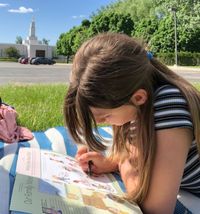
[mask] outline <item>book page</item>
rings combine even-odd
[[[81,187],[85,187],[86,188],[95,190],[108,192],[113,193],[117,193],[116,189],[114,188],[112,184],[113,182],[107,176],[103,174],[95,177],[93,176],[89,176],[84,172],[75,159],[69,156],[65,156],[47,151],[41,151],[41,178],[54,181],[61,182],[68,184],[76,184]]]
[[[10,210],[20,212],[40,214],[69,214],[67,213],[86,214],[111,213],[116,214],[141,213],[140,208],[136,205],[131,204],[120,197],[122,192],[117,184],[118,182],[112,176],[102,175],[98,177],[90,177],[83,171],[74,158],[49,151],[30,148],[21,148],[19,152],[19,156],[17,164],[17,172],[10,206]]]
[[[32,177],[24,175],[18,174],[16,177],[10,209],[16,211],[21,212],[25,212],[35,214],[107,214],[111,213],[116,214],[140,214],[141,212],[138,206],[135,206],[124,200],[120,197],[111,193],[101,192],[91,190],[83,188],[80,188],[76,185],[71,185],[62,183],[58,183],[40,179],[36,177]]]

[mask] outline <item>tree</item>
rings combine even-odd
[[[56,45],[57,53],[63,55],[67,56],[67,63],[70,57],[70,56],[74,55],[83,42],[89,38],[89,35],[88,30],[90,25],[88,21],[83,21],[81,26],[75,27],[74,27],[69,31],[65,33],[62,33],[59,38]]]
[[[59,38],[56,44],[56,49],[58,54],[62,55],[67,56],[67,64],[69,61],[69,59],[71,55],[73,55],[72,49],[71,38],[71,33],[70,31],[66,33],[62,33]]]
[[[44,38],[42,40],[42,44],[49,45],[49,41],[51,41]]]
[[[114,13],[130,14],[133,21],[135,30],[132,34],[133,36],[140,37],[151,43],[151,45],[155,50],[163,52],[173,51],[174,45],[174,21],[170,10],[173,6],[177,9],[176,13],[177,19],[177,34],[178,50],[181,51],[200,52],[200,2],[197,0],[131,0],[125,0],[121,1],[119,0],[108,7],[99,11],[96,15],[93,15],[93,17],[98,16],[103,13],[108,13],[111,11]]]
[[[174,22],[172,15],[170,11],[172,7],[177,9],[176,10],[177,30],[177,35],[178,51],[200,52],[200,24],[199,26],[200,20],[200,3],[199,1],[191,0],[154,0],[154,4],[156,8],[156,10],[159,14],[163,14],[161,20],[164,19],[165,21],[171,17],[172,21],[173,22]],[[161,30],[158,30],[153,36],[153,40],[152,44],[157,45],[159,42],[161,45],[162,40],[167,39],[169,42],[169,35],[173,37],[174,38],[174,23],[167,27],[171,27],[173,31],[169,34],[169,33],[170,29],[164,28],[166,29],[162,29],[165,32],[161,32]],[[159,29],[160,29],[162,28],[163,22],[164,21],[159,21]],[[174,47],[174,39],[171,39],[171,44],[169,44],[169,46]],[[162,52],[166,52],[169,51],[169,48],[162,50]],[[171,48],[172,53],[173,52],[173,48]]]
[[[147,18],[143,19],[139,22],[137,24],[135,27],[135,29],[132,35],[135,37],[142,38],[146,43],[150,43],[150,41],[152,37],[152,36],[158,29],[159,23],[157,19],[153,17],[151,18]]]
[[[81,26],[88,28],[89,28],[91,23],[88,19],[84,19],[81,24]]]
[[[15,40],[16,44],[22,44],[22,40],[23,40],[21,36],[17,36],[16,38],[16,42]]]
[[[130,15],[131,14],[124,14],[112,12],[108,12],[110,13],[101,13],[98,15],[93,17],[92,21],[91,22],[90,28],[89,30],[91,35],[94,35],[98,33],[111,31],[112,32],[117,32],[124,33],[130,36],[134,28],[134,23]]]
[[[128,0],[119,0],[114,3],[112,3],[106,7],[103,7],[91,16],[91,20],[83,20],[81,25],[70,30],[70,40],[71,52],[74,54],[82,42],[86,39],[99,33],[111,31],[112,32],[121,32],[131,36],[141,38],[150,45],[150,47],[154,53],[161,52],[165,53],[168,52],[174,52],[174,39],[175,35],[174,24],[174,18],[172,12],[169,11],[173,6],[177,9],[176,13],[177,21],[177,37],[178,51],[200,52],[200,2],[197,0]]]
[[[150,44],[150,48],[154,53],[158,53],[160,52],[164,53],[169,52],[174,52],[174,26],[173,17],[165,17],[164,19],[160,20],[160,22],[157,31],[155,31],[151,38],[149,42]]]
[[[10,47],[5,49],[5,54],[9,57],[19,58],[20,55],[18,50],[14,47]]]

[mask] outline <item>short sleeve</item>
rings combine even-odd
[[[154,115],[155,129],[157,130],[173,128],[178,128],[182,127],[189,128],[193,129],[193,123],[192,125],[191,115],[189,111],[186,99],[184,97],[179,89],[174,86],[168,85],[164,85],[156,90],[155,92],[154,107]]]

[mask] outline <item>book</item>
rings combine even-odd
[[[18,156],[15,181],[11,200],[10,209],[13,213],[51,214],[66,214],[70,213],[81,214],[105,214],[109,213],[118,214],[137,214],[142,213],[138,206],[129,202],[122,198],[123,191],[122,191],[116,178],[111,174],[103,174],[96,177],[94,176],[90,176],[83,172],[77,161],[72,157],[46,150],[42,150],[35,148],[20,148]]]

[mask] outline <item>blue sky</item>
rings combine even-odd
[[[67,31],[74,26],[80,25],[83,19],[89,19],[93,12],[95,12],[103,6],[105,6],[117,0],[59,0],[55,1],[51,0],[0,0],[0,43],[15,43],[16,40],[16,36],[20,36],[24,39],[28,36],[29,28],[31,22],[33,17],[34,17],[36,25],[36,35],[40,41],[44,38],[50,41],[50,45],[55,45],[58,38],[60,34]]]

